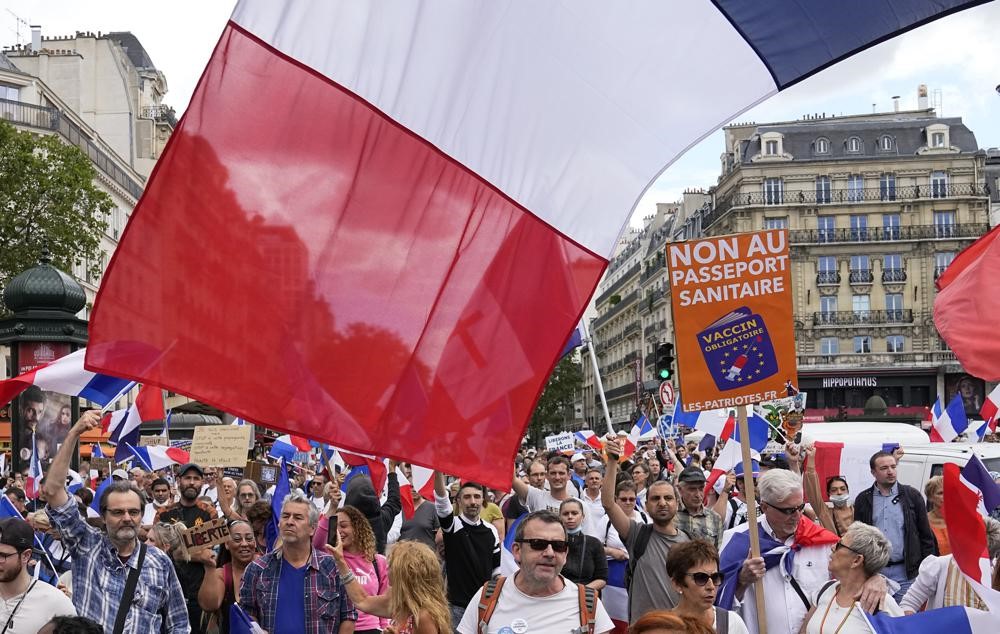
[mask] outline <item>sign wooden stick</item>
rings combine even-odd
[[[737,422],[741,440],[744,486],[744,497],[747,504],[747,518],[749,526],[748,532],[750,540],[750,558],[757,558],[761,556],[759,530],[758,532],[756,497],[749,440],[750,436],[746,410],[746,406],[738,406],[737,411]],[[754,583],[758,628],[759,634],[767,634],[763,586],[762,580],[758,579]]]

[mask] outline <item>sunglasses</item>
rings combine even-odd
[[[779,507],[768,503],[764,503],[773,509],[782,513],[788,516],[791,516],[797,513],[801,513],[805,509],[805,504],[793,507]]]
[[[721,572],[717,571],[717,572],[710,574],[702,572],[690,573],[685,573],[685,576],[690,576],[696,585],[701,586],[705,586],[710,579],[715,586],[720,586],[725,577],[725,575]]]
[[[528,544],[531,549],[535,551],[545,551],[550,545],[555,553],[564,553],[568,551],[569,543],[564,540],[549,540],[536,538],[534,539],[527,539],[519,540],[519,543]]]
[[[836,542],[834,549],[835,551],[844,548],[858,555],[863,556],[863,554],[854,548],[845,544],[841,541]]]

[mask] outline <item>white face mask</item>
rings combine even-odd
[[[846,506],[849,500],[849,495],[845,494],[843,495],[831,495],[830,500],[835,507],[842,507]]]

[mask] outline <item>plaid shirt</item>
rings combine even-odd
[[[308,562],[304,585],[306,634],[325,634],[337,632],[340,625],[345,621],[357,621],[357,613],[340,582],[335,561],[332,556],[313,549]],[[255,560],[246,567],[241,584],[239,604],[265,631],[273,632],[278,600],[278,588],[283,556],[280,547]]]
[[[122,564],[115,548],[104,534],[89,525],[81,516],[76,502],[71,495],[64,505],[46,509],[52,525],[59,531],[63,544],[72,556],[72,600],[78,614],[99,623],[107,634],[112,632],[129,570],[136,567],[139,549],[135,549],[126,564]],[[174,634],[187,634],[191,631],[184,598],[171,559],[159,549],[148,546],[135,591],[133,602],[125,621],[124,634],[147,634],[155,632]]]
[[[724,531],[724,522],[721,516],[712,509],[703,507],[700,513],[692,514],[685,507],[678,510],[675,521],[677,527],[685,532],[692,539],[700,539],[705,540],[720,548]]]

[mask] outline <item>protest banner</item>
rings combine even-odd
[[[244,467],[247,462],[247,437],[251,431],[248,426],[216,425],[204,425],[195,428],[190,453],[191,462],[202,466],[219,467]]]
[[[184,547],[190,555],[202,550],[227,542],[229,538],[229,527],[227,518],[217,518],[193,527],[185,529],[182,533]]]
[[[675,243],[666,246],[683,410],[688,412],[739,406],[777,398],[797,383],[796,353],[793,327],[790,264],[786,230],[769,230]]]
[[[545,437],[545,445],[547,451],[572,451],[574,448],[574,437],[572,433],[568,432],[563,432],[561,433]]]
[[[150,446],[169,446],[169,439],[166,437],[158,435],[152,436],[140,436],[139,443],[139,447]]]
[[[240,467],[224,467],[222,470],[223,477],[227,477],[231,478],[237,482],[243,478],[244,468]]]

